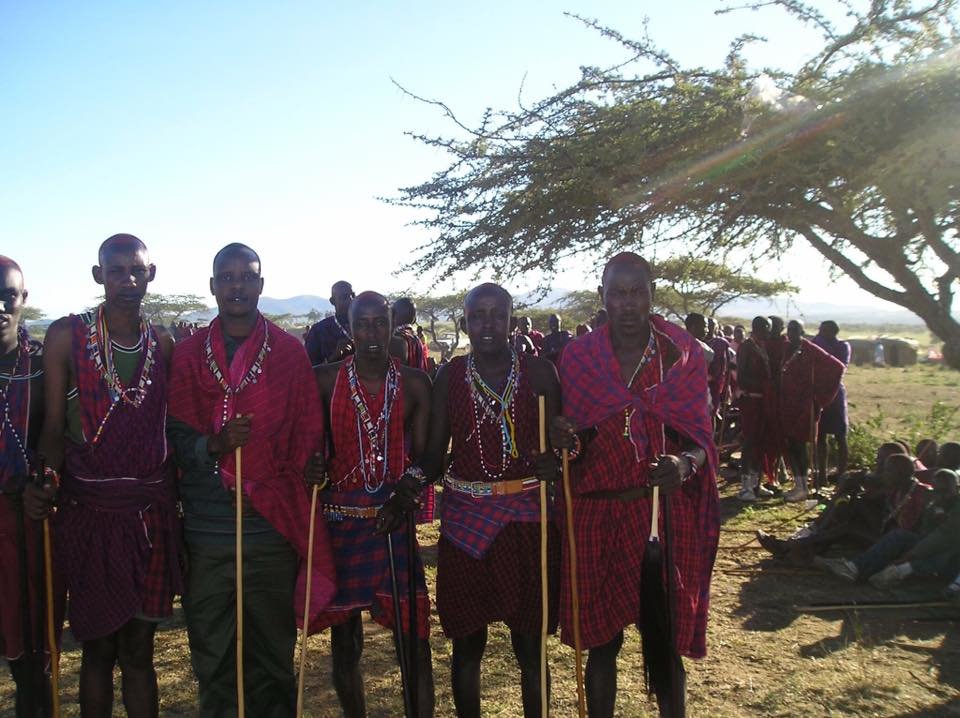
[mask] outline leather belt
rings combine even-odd
[[[346,518],[363,519],[371,519],[376,518],[381,506],[368,506],[362,507],[337,505],[333,504],[323,504],[322,509],[326,519],[332,521],[341,521]]]
[[[444,479],[444,485],[455,492],[469,495],[476,498],[504,496],[516,494],[539,486],[539,480],[535,477],[529,477],[520,479],[494,482],[470,481],[464,481],[446,475]]]
[[[598,490],[579,495],[578,498],[594,499],[617,500],[626,502],[642,498],[648,498],[652,497],[652,487],[647,486],[636,487],[622,491],[606,490]]]

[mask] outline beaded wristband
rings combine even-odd
[[[692,452],[684,452],[680,455],[687,459],[690,465],[690,472],[681,478],[681,482],[684,482],[696,475],[700,468],[695,456]]]
[[[568,460],[572,461],[577,459],[581,455],[582,449],[582,442],[579,435],[573,433],[574,449],[568,449]],[[562,451],[554,448],[554,453],[557,458],[562,458]]]

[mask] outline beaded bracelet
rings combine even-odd
[[[582,442],[578,434],[574,433],[573,436],[574,446],[572,449],[568,449],[568,460],[572,461],[577,459],[581,455],[582,449]],[[554,453],[557,458],[562,458],[562,451],[554,448]]]
[[[690,472],[681,478],[681,483],[686,481],[695,475],[696,475],[700,468],[695,456],[692,452],[684,452],[680,455],[687,459],[690,465]]]

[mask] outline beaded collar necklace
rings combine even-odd
[[[515,460],[519,455],[516,439],[515,420],[513,414],[515,396],[520,377],[520,369],[519,354],[511,348],[511,366],[502,395],[485,382],[476,368],[473,353],[468,356],[466,378],[469,387],[474,419],[474,433],[477,439],[481,461],[480,466],[485,475],[493,481],[500,480],[508,464],[508,457]],[[483,454],[483,443],[480,431],[484,420],[499,426],[501,439],[499,467],[488,461]]]
[[[237,394],[250,384],[256,384],[262,371],[263,364],[267,353],[271,351],[269,344],[269,329],[266,318],[262,318],[264,326],[264,337],[257,356],[247,372],[235,388],[231,385],[215,359],[212,346],[212,329],[208,332],[204,345],[204,349],[208,367],[224,393],[222,413],[223,424],[228,421],[228,403],[230,397]]]
[[[393,361],[389,361],[384,388],[384,402],[380,414],[374,422],[360,383],[354,360],[346,362],[347,379],[350,391],[350,397],[356,410],[358,450],[360,457],[360,466],[364,488],[367,493],[374,494],[380,490],[389,474],[389,437],[390,419],[393,406],[399,393],[400,381],[399,371]],[[366,436],[366,450],[363,444]]]
[[[2,425],[8,428],[16,443],[25,466],[29,466],[29,462],[25,447],[26,436],[29,424],[30,386],[29,380],[26,385],[26,406],[25,419],[22,436],[14,424],[10,414],[10,409],[7,392],[11,383],[18,379],[18,373],[22,361],[29,356],[29,337],[26,331],[21,328],[18,330],[19,338],[16,360],[9,376],[3,376],[7,381],[6,386],[0,388],[0,400],[3,404]],[[27,374],[31,373],[28,366]]]
[[[140,337],[138,345],[147,349],[140,375],[135,384],[124,386],[117,371],[113,356],[113,347],[106,321],[104,307],[100,304],[95,320],[88,324],[88,349],[90,357],[107,386],[112,405],[122,401],[139,408],[147,394],[147,387],[153,383],[150,377],[152,368],[156,360],[155,355],[157,343],[144,318],[140,317]]]

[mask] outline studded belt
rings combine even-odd
[[[333,504],[323,504],[322,508],[325,518],[329,521],[342,521],[347,518],[354,519],[371,519],[376,518],[381,506],[366,506],[362,507],[352,506],[345,506]]]
[[[445,486],[456,492],[469,495],[476,498],[503,496],[517,494],[539,486],[540,481],[535,477],[529,477],[520,479],[494,482],[472,481],[463,481],[447,475],[444,479]]]

